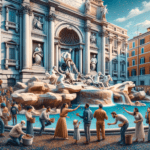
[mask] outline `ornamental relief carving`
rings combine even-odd
[[[42,30],[43,32],[43,27],[44,23],[43,22],[43,18],[39,16],[34,16],[33,23],[33,29]]]
[[[92,32],[90,38],[91,45],[92,44],[97,44],[97,42],[96,33]]]

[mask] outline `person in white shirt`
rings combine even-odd
[[[22,127],[25,126],[25,121],[20,121],[22,122],[18,124],[13,127],[10,132],[9,135],[11,138],[12,139],[9,138],[6,143],[6,145],[11,144],[15,146],[19,146],[20,144],[20,140],[21,140],[23,135],[25,135],[27,134],[22,131]],[[28,134],[27,136],[29,136]]]
[[[42,135],[42,131],[44,131],[45,126],[51,125],[51,119],[49,117],[51,108],[50,110],[50,107],[46,107],[48,108],[42,112],[40,117],[39,118],[40,121],[42,126],[40,131],[40,135]],[[45,123],[46,123],[46,124],[45,125]]]
[[[128,119],[124,116],[121,114],[116,114],[116,112],[112,112],[111,114],[114,119],[115,117],[115,122],[113,123],[108,123],[108,125],[113,125],[117,124],[118,120],[119,121],[122,123],[117,126],[121,127],[121,131],[120,129],[121,133],[121,140],[119,141],[120,145],[125,145],[125,133],[129,125]]]

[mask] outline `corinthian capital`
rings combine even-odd
[[[109,36],[109,43],[111,44],[113,41],[113,37],[111,36]]]
[[[91,30],[91,26],[89,25],[85,27],[85,32],[90,32]]]
[[[100,33],[99,31],[99,36],[105,36],[103,37],[108,36],[108,31],[104,30],[103,29]]]
[[[29,4],[25,4],[23,3],[21,7],[20,12],[22,11],[24,15],[25,14],[32,15],[32,9],[30,5]]]
[[[56,19],[56,15],[53,13],[48,15],[47,14],[46,19],[48,21],[54,21]]]

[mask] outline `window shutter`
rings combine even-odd
[[[143,70],[143,74],[145,75],[145,67]]]
[[[145,62],[145,56],[144,58],[144,64]]]
[[[145,44],[145,39],[143,39],[143,44]]]
[[[140,60],[140,65],[141,63],[141,58]]]

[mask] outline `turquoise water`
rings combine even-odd
[[[118,124],[110,126],[107,125],[108,122],[112,123],[116,121],[115,120],[111,115],[111,112],[114,111],[118,114],[122,114],[127,117],[127,118],[129,122],[129,127],[135,127],[134,118],[134,117],[126,113],[123,109],[124,106],[128,111],[134,112],[133,111],[133,110],[135,107],[136,106],[131,106],[119,104],[116,104],[116,105],[108,107],[105,107],[103,108],[106,112],[108,116],[108,120],[105,121],[105,128],[107,129],[114,128],[118,128],[119,121]],[[77,116],[76,117],[76,113],[80,113],[78,114],[82,115],[84,110],[84,105],[81,105],[79,109],[73,112],[68,113],[68,116],[71,118],[66,118],[67,124],[67,128],[70,129],[74,129],[73,122],[74,119],[78,119],[76,120],[81,121],[82,119]],[[147,126],[145,118],[145,114],[147,110],[148,107],[150,107],[150,102],[143,102],[147,105],[145,106],[137,106],[137,107],[142,115],[144,119],[143,123],[145,127],[146,126]],[[55,118],[55,123],[45,128],[51,128],[55,129],[57,122],[59,118],[59,114],[55,115],[50,115],[50,118]],[[41,125],[39,121],[39,117],[35,116],[36,120],[36,122],[32,125],[35,127],[41,127]],[[26,118],[25,115],[20,115],[20,113],[17,117],[18,124],[21,120],[25,120],[26,122]],[[91,129],[96,129],[96,120],[97,119],[93,118],[91,126]],[[93,113],[98,109],[98,105],[94,105],[90,107],[90,108]],[[81,124],[80,127],[80,129],[83,129],[83,120]],[[12,125],[12,121],[9,121],[9,125]],[[76,107],[74,104],[72,108],[74,108]]]

